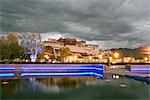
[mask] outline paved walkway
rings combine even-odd
[[[126,75],[133,76],[146,77],[150,77],[150,73],[148,74],[138,73],[134,73],[126,69],[122,66],[121,66],[118,68],[108,68],[108,67],[107,65],[106,72],[107,73],[112,73],[113,74],[124,75],[122,76]]]

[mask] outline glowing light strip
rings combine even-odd
[[[0,77],[7,77],[14,76],[14,73],[0,73]]]
[[[27,69],[90,69],[103,70],[104,68],[104,66],[97,66],[99,65],[95,66],[97,65],[85,66],[26,66],[22,65],[24,66],[20,66],[20,69],[26,70]],[[0,64],[0,70],[14,70],[15,68],[15,66],[6,65],[2,65],[2,67]]]
[[[93,68],[103,68],[105,66],[100,66],[96,65],[98,66],[94,65],[86,66],[80,66],[82,65],[78,66],[67,65],[63,66],[65,65],[60,66],[62,65],[58,66],[49,65],[45,66],[39,65],[40,66],[35,65],[29,66],[31,65],[26,66],[28,65],[23,65],[20,67],[25,68],[42,68],[40,67],[44,68],[47,67],[48,68],[52,68],[50,67],[55,68],[61,68],[61,67],[65,68],[63,67],[68,68],[78,68],[76,67],[88,68],[92,67]]]
[[[5,67],[0,67],[0,70],[14,70],[15,68],[16,67],[11,67],[7,66]]]
[[[56,67],[57,68],[53,67],[55,68],[51,67],[22,67],[24,68],[20,68],[24,70],[33,69],[90,69],[103,70],[102,68],[98,68],[90,67],[80,67],[82,68],[76,67],[61,67],[63,68],[59,67],[58,68]],[[14,70],[16,68],[14,67],[9,67],[5,66],[7,67],[0,67],[0,70]]]
[[[25,67],[30,67],[28,66],[33,67],[100,67],[101,66],[102,67],[104,65],[75,65],[77,64],[70,65],[66,64],[60,65],[56,65],[46,64],[48,65],[38,64],[39,65],[29,64],[30,65],[26,64],[28,65],[24,64],[20,66]]]
[[[69,69],[67,70],[72,69],[74,70],[79,69],[91,69],[100,70],[104,70],[102,68],[98,68],[90,67],[22,67],[21,69],[25,70],[32,69],[52,69],[56,70],[65,69]]]
[[[150,71],[132,71],[130,72],[139,73],[150,74]]]
[[[150,71],[150,67],[148,68],[144,68],[141,67],[137,68],[139,67],[134,68],[136,67],[132,68],[131,66],[131,70],[146,70]]]
[[[103,76],[102,74],[98,74],[94,72],[83,72],[81,73],[21,73],[21,76],[62,76],[71,75],[69,76],[73,75],[71,76],[76,75],[89,75],[87,74],[91,75],[95,75],[100,77],[104,77]]]

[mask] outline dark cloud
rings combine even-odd
[[[101,41],[107,44],[108,47],[118,46],[127,47],[132,47],[147,44],[150,42],[149,36],[150,30],[149,31],[150,25],[147,23],[150,23],[149,18],[150,11],[149,8],[149,4],[150,4],[149,0],[92,0],[0,0],[1,4],[0,13],[1,20],[1,24],[0,31],[3,32],[10,32],[14,31],[21,32],[41,32],[43,33],[56,31],[62,33],[67,33],[75,37],[91,41]],[[133,43],[133,45],[130,44]]]

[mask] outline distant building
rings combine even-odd
[[[43,44],[44,46],[48,46],[52,47],[56,49],[58,49],[66,47],[70,49],[72,53],[77,53],[91,55],[95,55],[99,54],[99,47],[98,45],[90,44],[86,44],[86,41],[77,41],[76,39],[68,38],[63,38],[65,39],[61,38],[57,40],[55,39],[50,39],[49,37],[48,41],[44,41]]]

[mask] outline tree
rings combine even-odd
[[[17,33],[10,33],[6,35],[2,35],[0,38],[0,59],[12,59],[16,58],[20,56],[21,52],[20,53],[21,48],[18,43],[18,37]]]
[[[44,49],[44,53],[46,53],[50,55],[52,57],[49,57],[54,59],[55,57],[53,47],[49,46],[45,46]]]
[[[62,60],[66,57],[70,55],[71,52],[69,48],[65,47],[67,48],[61,48],[60,51],[60,57]]]
[[[44,48],[44,52],[46,52],[52,54],[53,54],[53,48],[49,46],[45,46]]]
[[[31,33],[27,32],[29,33],[25,33],[20,36],[21,40],[21,46],[26,49],[28,49],[29,53],[28,51],[27,54],[30,54],[30,58],[32,62],[36,62],[36,60],[38,53],[42,53],[43,51],[42,45],[41,42],[41,37],[39,33]]]
[[[18,37],[17,33],[10,33],[12,34],[8,34],[6,38],[7,38],[9,49],[10,47],[11,53],[11,58],[13,59],[21,56],[21,51],[20,53],[21,48],[18,43],[19,39],[18,41]]]
[[[7,54],[6,50],[7,52],[6,48],[7,50],[7,41],[4,35],[0,37],[0,59],[8,58],[10,57],[6,57],[6,52]],[[10,55],[10,54],[9,53],[9,55]]]

